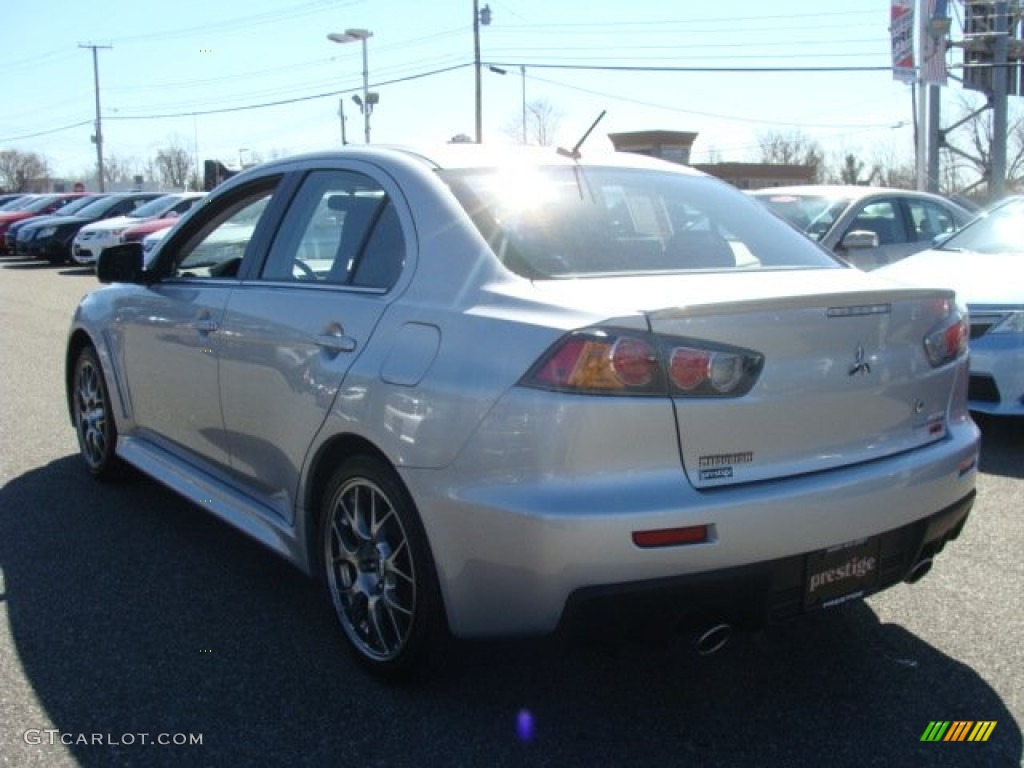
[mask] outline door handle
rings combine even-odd
[[[320,347],[335,353],[346,352],[353,352],[356,348],[356,340],[350,337],[341,334],[327,333],[322,333],[314,337],[314,342]]]
[[[201,319],[192,323],[192,327],[200,333],[211,333],[218,330],[218,324],[213,319]]]

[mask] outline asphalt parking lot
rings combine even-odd
[[[941,555],[929,577],[854,605],[758,633],[740,635],[714,657],[697,657],[685,637],[669,642],[572,646],[541,640],[460,644],[439,676],[415,687],[389,687],[370,680],[347,657],[330,615],[310,581],[242,536],[143,477],[116,485],[98,485],[80,468],[63,398],[63,341],[72,307],[96,282],[85,270],[0,258],[0,483],[0,766],[116,765],[587,766],[917,766],[1020,766],[1024,713],[1024,560],[1020,557],[1024,511],[1024,422],[985,420],[978,502],[963,535]],[[991,721],[997,723],[984,743],[921,741],[932,721]]]

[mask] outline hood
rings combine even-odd
[[[1024,263],[1024,253],[987,253],[931,249],[908,257],[873,271],[874,276],[902,285],[927,288],[944,288],[955,291],[959,301],[968,305],[1010,305],[1024,303],[1024,285],[1018,280],[1009,278],[1020,273]]]
[[[59,227],[67,225],[74,225],[79,226],[96,220],[95,219],[76,216],[48,216],[45,226],[55,226]]]
[[[57,215],[50,214],[46,215],[39,215],[26,219],[11,223],[12,228],[17,226],[18,231],[30,231],[38,228],[42,228],[54,223],[54,220],[66,219],[66,216],[62,217]]]
[[[110,230],[130,227],[141,223],[147,220],[129,216],[118,216],[116,217],[99,220],[85,226],[82,230],[90,232],[104,230]]]

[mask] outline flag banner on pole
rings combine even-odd
[[[921,20],[921,31],[923,43],[922,50],[922,79],[925,83],[943,86],[947,85],[947,71],[946,60],[947,40],[944,33],[940,35],[933,32],[931,23],[934,18],[947,16],[947,0],[927,0],[927,12]]]
[[[915,78],[913,21],[914,15],[913,0],[891,0],[891,21],[890,26],[893,68],[893,76],[896,81],[913,82]]]

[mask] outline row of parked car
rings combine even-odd
[[[93,265],[103,249],[121,242],[139,241],[153,233],[168,228],[186,211],[206,195],[201,192],[168,193],[158,192],[133,192],[113,194],[68,193],[33,195],[13,195],[0,197],[0,252],[59,263],[71,261],[85,265]]]

